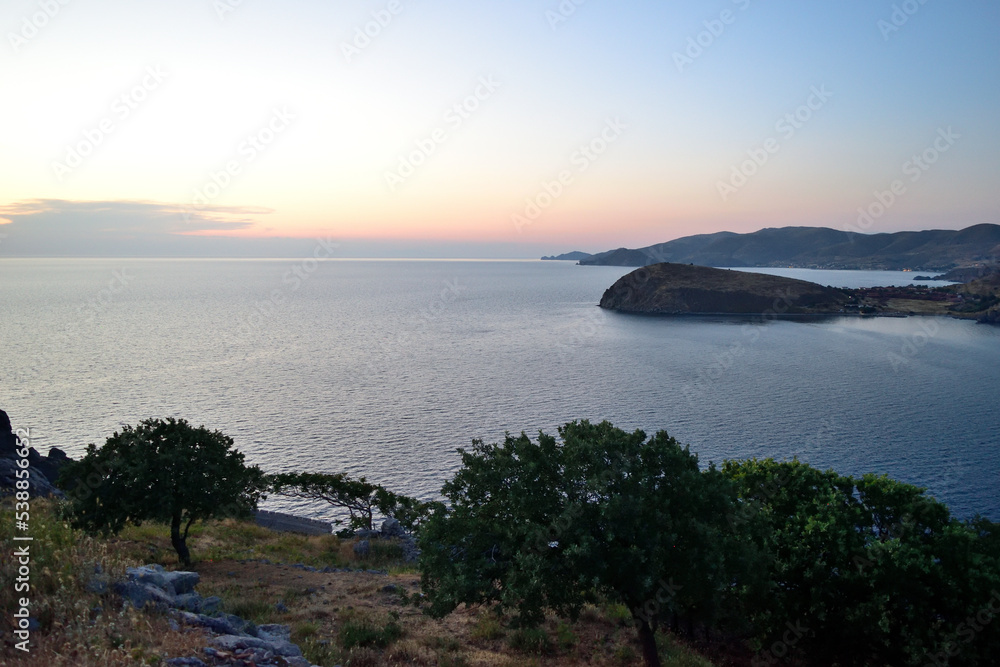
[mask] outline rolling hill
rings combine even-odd
[[[960,230],[935,230],[874,234],[864,234],[812,227],[767,228],[748,234],[725,232],[690,236],[638,249],[621,248],[593,255],[579,261],[581,265],[641,266],[664,262],[720,267],[787,267],[832,269],[945,271],[953,268],[1000,260],[1000,225],[980,224]]]

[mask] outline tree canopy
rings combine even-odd
[[[654,633],[662,621],[680,614],[706,622],[717,614],[723,597],[730,588],[735,570],[727,521],[736,498],[729,482],[713,467],[700,472],[696,457],[662,431],[648,439],[643,431],[627,433],[606,422],[595,424],[585,421],[569,423],[559,429],[560,440],[540,432],[536,443],[523,434],[496,445],[475,441],[472,451],[460,450],[463,466],[443,490],[451,508],[437,512],[425,526],[421,537],[423,586],[430,599],[432,613],[443,616],[460,604],[491,604],[517,612],[516,621],[527,626],[541,622],[547,609],[574,619],[584,603],[602,596],[624,603],[632,612],[647,665],[659,665]]]
[[[780,644],[790,622],[809,629],[802,637],[796,637],[795,650],[839,664],[962,665],[991,665],[991,656],[1000,650],[1000,625],[982,624],[976,631],[967,621],[995,603],[993,613],[1000,612],[1000,526],[979,518],[964,522],[952,517],[947,507],[925,494],[926,490],[882,476],[866,475],[858,479],[814,468],[798,461],[778,462],[770,460],[727,461],[721,471],[737,485],[742,509],[734,529],[747,533],[765,555],[768,595],[743,602],[760,650]]]
[[[185,566],[191,562],[186,540],[191,524],[198,520],[227,517],[248,518],[261,498],[263,475],[256,466],[245,466],[243,453],[233,449],[233,440],[220,432],[190,426],[186,420],[146,419],[135,427],[127,426],[112,435],[100,449],[90,444],[83,458],[66,466],[60,477],[61,486],[69,491],[69,514],[74,525],[91,532],[117,533],[127,524],[139,525],[144,521],[162,521],[170,524],[172,545]]]
[[[420,539],[422,580],[432,615],[445,615],[461,604],[489,606],[512,613],[514,625],[538,625],[549,611],[573,620],[586,602],[619,601],[631,610],[646,665],[659,665],[654,634],[667,623],[690,634],[700,629],[743,641],[757,654],[753,664],[771,664],[787,656],[813,664],[862,665],[990,665],[1000,648],[1000,526],[982,518],[961,521],[920,488],[880,476],[850,477],[795,461],[726,461],[721,470],[700,467],[695,456],[662,431],[649,438],[641,431],[627,433],[608,424],[583,421],[561,426],[558,439],[541,432],[535,442],[523,433],[493,445],[474,440],[472,450],[459,450],[463,466],[442,491],[448,502],[424,526]]]

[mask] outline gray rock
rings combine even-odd
[[[268,650],[277,655],[286,656],[301,657],[302,653],[298,646],[284,640],[276,640],[272,642],[255,637],[232,635],[222,635],[211,640],[213,645],[224,650],[231,651],[250,649],[259,649]]]
[[[238,616],[226,615],[221,615],[217,617],[212,617],[202,614],[197,614],[183,611],[179,611],[175,613],[179,620],[188,625],[205,628],[222,635],[242,635],[249,624]]]
[[[8,415],[5,411],[0,410],[0,457],[14,457],[19,441],[17,437],[13,432],[11,422]]]
[[[191,657],[179,657],[166,660],[165,664],[174,667],[207,667],[203,661],[197,658]]]
[[[267,624],[258,626],[257,637],[267,641],[274,640],[290,640],[291,630],[290,626],[281,624]]]
[[[174,597],[155,585],[141,583],[134,581],[117,582],[112,586],[115,592],[136,608],[141,609],[149,605],[156,607],[167,608],[172,607],[174,603]]]
[[[184,594],[191,593],[200,580],[200,576],[197,572],[183,571],[174,571],[163,573],[167,580],[172,586],[175,594]]]
[[[356,543],[353,548],[354,555],[361,557],[365,557],[370,554],[371,548],[369,540],[363,539]]]
[[[418,547],[416,542],[412,536],[407,536],[402,539],[400,544],[402,548],[404,562],[409,563],[416,562],[419,558],[421,551]]]
[[[188,594],[192,592],[200,579],[200,575],[196,572],[182,571],[166,571],[161,565],[153,564],[134,568],[128,568],[126,571],[130,579],[138,583],[156,586],[170,595],[175,596],[179,594]]]
[[[61,450],[52,446],[47,457],[38,456],[37,460],[33,462],[34,467],[38,468],[45,476],[50,483],[54,486],[57,481],[62,468],[72,460]]]
[[[380,537],[382,532],[375,530],[359,529],[355,531],[354,535],[359,538],[365,540]]]
[[[127,568],[126,572],[130,580],[142,584],[147,584],[155,586],[173,595],[177,594],[167,578],[165,569],[160,565],[155,564],[151,565],[146,565],[134,568]]]
[[[381,528],[381,533],[382,537],[402,537],[405,535],[405,531],[398,520],[392,517],[388,517],[383,522]]]
[[[207,598],[202,598],[199,612],[209,615],[217,613],[222,603],[222,599],[217,596],[211,596]]]
[[[175,597],[173,605],[174,608],[197,613],[198,612],[203,612],[202,603],[202,599],[200,595],[196,593],[186,593]]]
[[[42,472],[36,467],[30,466],[26,469],[28,473],[28,490],[31,497],[45,497],[54,496],[60,498],[66,497],[61,491],[55,488]],[[9,495],[16,491],[15,485],[18,480],[17,471],[22,470],[14,458],[0,458],[0,496]]]

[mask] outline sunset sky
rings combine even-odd
[[[348,255],[511,256],[642,246],[691,234],[792,225],[856,228],[861,208],[876,212],[862,230],[871,233],[1000,223],[1000,5],[994,1],[752,0],[693,2],[582,0],[384,0],[368,1],[268,0],[7,0],[0,11],[0,86],[0,255],[155,254],[265,247],[247,237],[334,237]]]

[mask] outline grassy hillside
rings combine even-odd
[[[539,632],[510,629],[507,619],[482,608],[463,608],[439,621],[422,614],[419,575],[400,561],[401,550],[391,542],[374,541],[371,556],[360,560],[353,554],[353,542],[332,535],[310,536],[274,532],[250,523],[226,521],[194,526],[189,540],[201,580],[197,589],[203,596],[216,595],[223,599],[223,610],[259,624],[282,623],[292,627],[292,639],[313,663],[324,666],[378,667],[385,665],[419,665],[432,667],[625,666],[641,664],[628,610],[618,605],[589,606],[578,623],[568,624],[551,617]],[[29,655],[12,649],[10,620],[16,603],[12,585],[17,565],[10,559],[0,559],[0,604],[2,608],[0,664],[30,667],[110,667],[164,664],[169,657],[198,656],[212,664],[200,651],[209,641],[202,631],[172,629],[169,617],[125,608],[113,593],[98,594],[86,590],[95,562],[114,577],[122,577],[126,567],[155,562],[179,570],[166,525],[149,524],[126,529],[118,538],[90,539],[56,518],[53,504],[33,500],[31,517],[32,547],[32,613],[38,621]],[[665,633],[660,638],[667,667],[710,667],[714,664]],[[6,555],[13,548],[13,507],[6,501],[0,504],[0,543]],[[315,572],[294,566],[353,568],[354,572]],[[374,574],[357,569],[386,569],[389,574]]]

